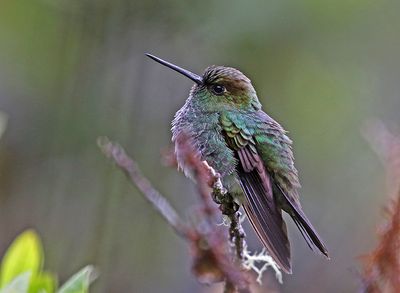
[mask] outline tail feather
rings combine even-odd
[[[276,186],[285,199],[289,209],[285,210],[292,218],[299,229],[303,237],[312,250],[316,247],[322,254],[329,258],[328,251],[324,243],[302,210],[300,205],[293,202],[289,197],[282,189],[282,188],[277,185]]]
[[[273,199],[271,194],[265,188],[265,184],[262,184],[260,177],[255,173],[252,172],[248,173],[241,173],[239,177],[241,185],[246,197],[246,201],[244,207],[246,213],[251,223],[260,239],[268,250],[270,254],[284,272],[291,274],[291,264],[290,245],[287,235],[287,231],[285,223],[282,218],[281,210]]]
[[[237,172],[239,181],[245,196],[244,208],[251,223],[257,234],[269,253],[280,267],[287,273],[291,273],[291,260],[290,245],[287,233],[286,225],[282,217],[282,209],[290,214],[310,248],[317,247],[324,255],[328,256],[327,250],[324,244],[301,209],[300,203],[297,201],[297,197],[289,197],[294,194],[287,195],[283,191],[270,175],[267,171],[260,157],[249,148],[242,148],[238,150],[237,157],[240,163],[237,166]]]
[[[294,217],[292,218],[295,224],[299,230],[302,236],[305,240],[310,249],[313,250],[314,245],[311,238],[310,237],[307,232],[301,224],[297,219],[297,218]]]

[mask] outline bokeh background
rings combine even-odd
[[[281,291],[288,292],[355,292],[359,285],[357,257],[374,247],[376,227],[382,217],[381,208],[387,199],[384,168],[361,134],[367,120],[380,118],[395,132],[400,133],[400,37],[400,2],[390,0],[280,1],[193,1],[115,0],[2,0],[0,4],[0,109],[9,116],[7,129],[0,141],[0,251],[1,255],[17,233],[29,227],[36,229],[43,239],[46,255],[45,268],[59,272],[61,281],[88,263],[96,265],[102,273],[92,288],[94,292],[194,292],[203,290],[191,274],[187,245],[176,236],[118,170],[105,159],[96,146],[96,138],[103,134],[120,142],[138,162],[144,172],[185,216],[196,199],[192,183],[160,162],[160,150],[170,144],[170,121],[187,96],[191,81],[147,59],[143,53],[150,52],[199,73],[209,64],[228,65],[239,68],[251,78],[266,111],[290,131],[303,187],[301,191],[305,210],[327,243],[331,253],[330,262],[311,252],[293,225],[289,226],[294,258],[294,275],[285,277]],[[250,230],[249,239],[253,250],[262,248]],[[265,282],[271,285],[274,279],[266,277]]]

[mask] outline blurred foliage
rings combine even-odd
[[[85,293],[89,292],[89,286],[95,277],[95,272],[92,266],[87,266],[74,275],[59,289],[57,289],[57,279],[55,275],[49,272],[43,271],[43,265],[44,261],[43,248],[38,235],[32,230],[27,230],[18,236],[13,242],[7,250],[4,256],[1,264],[0,279],[0,293],[50,293],[54,292],[61,293]]]
[[[369,117],[380,117],[395,133],[400,127],[400,82],[399,2],[391,0],[264,1],[260,0],[243,1],[123,0],[3,0],[0,5],[0,109],[8,116],[7,128],[0,141],[0,251],[4,252],[10,241],[28,227],[34,227],[41,235],[46,248],[46,264],[50,271],[58,271],[62,282],[86,263],[95,263],[103,274],[93,287],[94,292],[155,292],[163,288],[167,292],[185,292],[200,289],[190,274],[184,244],[167,229],[136,191],[130,188],[124,177],[107,164],[95,145],[96,136],[106,135],[124,145],[137,160],[145,174],[183,212],[195,200],[191,183],[173,171],[160,166],[159,150],[170,143],[170,122],[176,110],[183,104],[191,85],[190,81],[146,59],[144,53],[148,51],[198,73],[211,64],[230,65],[238,68],[251,78],[265,110],[290,131],[302,184],[301,196],[304,209],[327,244],[333,258],[329,263],[310,252],[294,228],[289,226],[294,258],[294,275],[284,278],[283,291],[342,292],[354,291],[358,284],[348,271],[356,268],[355,256],[374,246],[374,228],[379,218],[379,207],[385,199],[383,172],[378,160],[360,135],[360,128]],[[260,245],[249,230],[250,249],[259,249]]]

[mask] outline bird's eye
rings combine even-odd
[[[213,85],[211,88],[211,91],[216,95],[223,95],[225,92],[225,87],[221,85],[215,84],[217,85]]]

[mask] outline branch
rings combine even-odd
[[[236,254],[235,261],[230,264],[230,268],[226,267],[226,259],[227,254],[217,253],[220,263],[225,265],[226,279],[224,292],[249,292],[247,277],[244,277],[243,264],[244,233],[239,220],[240,216],[239,207],[234,201],[232,197],[223,186],[219,175],[206,161],[202,161],[198,152],[195,148],[189,137],[185,134],[181,134],[176,138],[175,145],[175,152],[180,154],[178,156],[184,160],[186,168],[190,170],[193,175],[202,203],[203,201],[205,215],[208,219],[209,229],[211,230],[210,235],[216,239],[215,247],[220,246],[219,242],[224,239],[220,239],[222,234],[216,230],[214,220],[218,217],[218,213],[212,200],[221,206],[219,208],[224,215],[227,215],[230,220],[229,236],[229,241],[225,240],[223,241],[234,245]],[[216,232],[218,234],[212,235]],[[222,255],[224,259],[220,258]]]
[[[201,161],[200,157],[187,137],[182,135],[177,142],[177,147],[180,151],[180,155],[194,176],[200,200],[199,209],[204,221],[192,226],[185,225],[182,219],[164,196],[154,188],[151,184],[142,174],[137,165],[126,153],[122,147],[103,137],[98,139],[98,144],[103,153],[115,163],[153,206],[174,230],[189,243],[193,257],[192,272],[200,282],[211,283],[225,281],[225,287],[224,292],[231,293],[236,292],[249,293],[249,279],[247,273],[243,268],[244,233],[239,220],[240,215],[232,198],[223,187],[219,175],[206,163]],[[215,225],[215,221],[219,214],[218,210],[212,200],[211,191],[213,195],[224,200],[220,204],[220,209],[226,213],[233,208],[228,216],[231,220],[229,240],[223,227]],[[230,241],[234,242],[236,256],[236,261],[232,262],[232,256],[230,252]]]
[[[109,141],[107,137],[99,137],[97,141],[99,147],[106,157],[110,158],[125,174],[131,181],[142,193],[145,199],[149,201],[153,206],[174,230],[180,235],[186,235],[188,232],[188,228],[184,223],[175,210],[161,193],[156,190],[147,179],[142,174],[136,163],[128,156],[123,148],[119,144]]]
[[[400,164],[400,138],[389,132],[383,123],[379,121],[375,121],[368,124],[364,131],[364,135],[383,162],[386,168],[389,188],[388,188],[391,198],[385,209],[387,218],[384,224],[380,228],[378,232],[379,237],[377,247],[369,253],[362,257],[364,261],[364,266],[362,276],[362,292],[370,293],[389,292],[396,292],[400,286],[400,258],[399,254],[400,244]]]
[[[239,207],[232,197],[223,186],[219,175],[213,168],[209,166],[207,162],[201,160],[196,150],[190,142],[190,139],[184,134],[180,134],[176,139],[176,150],[185,161],[187,166],[191,169],[195,179],[200,197],[204,204],[206,213],[211,220],[218,216],[217,211],[214,207],[211,199],[218,204],[222,214],[227,216],[230,221],[229,236],[230,242],[234,244],[235,248],[236,256],[239,265],[242,265],[243,257],[243,249],[245,245],[245,234],[241,225]],[[210,188],[212,188],[212,198],[210,195]]]

